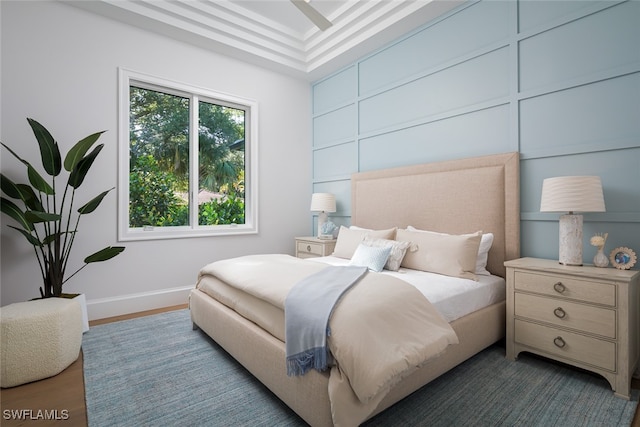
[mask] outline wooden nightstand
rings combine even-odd
[[[560,265],[557,261],[531,258],[524,258],[505,262],[507,287],[506,357],[514,361],[520,352],[527,351],[598,373],[608,380],[616,396],[629,399],[631,379],[640,355],[638,337],[640,272],[632,270],[621,270],[588,266],[574,267]]]
[[[319,239],[316,237],[296,237],[295,240],[296,247],[295,256],[299,258],[305,258],[327,256],[333,253],[336,243],[336,239]]]

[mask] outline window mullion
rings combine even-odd
[[[190,158],[189,165],[190,210],[190,224],[193,229],[198,228],[199,210],[198,200],[199,180],[199,108],[199,96],[193,95],[190,100],[190,113],[189,136],[190,134],[189,155]]]

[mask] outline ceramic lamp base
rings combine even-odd
[[[328,216],[326,212],[320,212],[318,215],[318,221],[317,236],[319,237],[323,234],[322,230],[324,225],[327,221],[328,220]]]
[[[575,214],[567,214],[561,216],[559,222],[559,263],[565,265],[579,266],[583,265],[583,257],[582,253],[583,243],[583,216]]]

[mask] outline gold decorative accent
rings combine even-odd
[[[612,265],[616,268],[622,270],[627,270],[632,268],[636,264],[637,260],[637,256],[635,252],[631,249],[626,247],[619,247],[612,250],[609,257]]]

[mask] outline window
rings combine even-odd
[[[119,236],[121,240],[134,240],[247,233],[257,233],[257,194],[256,139],[257,107],[255,102],[121,69],[120,74],[120,141]]]

